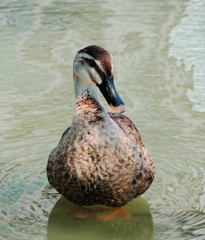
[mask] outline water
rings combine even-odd
[[[119,1],[71,1],[49,0],[45,1],[1,0],[0,5],[0,99],[1,103],[0,114],[1,126],[0,186],[1,226],[0,231],[1,239],[97,239],[129,239],[156,239],[189,239],[200,240],[205,239],[205,121],[205,28],[205,2],[197,0],[181,1],[174,0]],[[51,150],[57,143],[62,133],[71,123],[74,98],[72,76],[72,61],[78,49],[94,43],[100,45],[110,52],[114,59],[115,80],[117,89],[127,106],[126,115],[136,123],[145,144],[154,159],[156,170],[156,178],[151,188],[140,198],[126,206],[131,215],[129,219],[119,218],[106,222],[98,218],[102,211],[97,209],[87,209],[83,219],[72,214],[73,206],[64,201],[48,184],[46,176],[46,167],[47,157]],[[110,111],[105,101],[101,98],[105,108]]]

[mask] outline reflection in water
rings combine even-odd
[[[197,0],[190,0],[186,9],[184,13],[186,16],[181,19],[179,24],[173,28],[170,34],[170,41],[172,45],[169,50],[169,56],[173,56],[177,61],[177,65],[179,66],[184,63],[186,70],[193,70],[193,77],[194,81],[193,90],[188,89],[187,94],[188,98],[194,103],[194,111],[205,112],[205,14],[204,16],[205,8],[205,1]]]
[[[69,202],[63,197],[61,197],[56,204],[50,214],[48,222],[47,231],[48,231],[47,236],[48,240],[65,239],[63,240],[70,239],[97,239],[101,240],[108,239],[125,239],[150,240],[154,239],[154,228],[152,218],[149,207],[146,201],[141,197],[139,197],[123,207],[124,212],[120,214],[116,215],[113,212],[117,210],[106,207],[101,206],[83,207],[77,207],[73,204]],[[108,220],[110,215],[114,218]]]

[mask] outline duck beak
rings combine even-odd
[[[123,102],[115,88],[114,81],[113,82],[113,77],[109,78],[106,77],[106,78],[101,84],[97,84],[98,87],[105,98],[110,107],[114,110],[121,113],[125,112],[125,106],[124,102]]]

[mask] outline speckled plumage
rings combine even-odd
[[[90,91],[89,88],[77,96],[75,106],[72,126],[65,131],[57,147],[53,149],[49,156],[47,168],[48,179],[51,185],[55,187],[57,191],[63,195],[69,200],[77,205],[86,206],[98,204],[114,207],[120,207],[146,191],[150,186],[154,178],[154,168],[152,159],[143,144],[139,133],[130,119],[119,113],[107,113]]]

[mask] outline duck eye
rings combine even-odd
[[[95,67],[96,65],[96,63],[93,59],[89,59],[89,64],[91,67]]]

